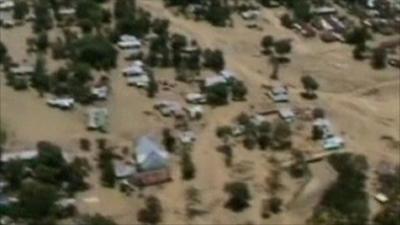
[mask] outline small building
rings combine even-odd
[[[221,76],[210,76],[212,77],[208,77],[204,79],[204,85],[206,88],[209,87],[219,84],[225,84],[227,81],[225,77]]]
[[[196,139],[195,133],[192,131],[186,131],[178,133],[178,136],[177,136],[180,142],[184,144],[192,144]]]
[[[249,11],[245,11],[241,13],[241,17],[245,20],[253,20],[257,19],[260,15],[260,11],[258,10],[247,10]]]
[[[344,147],[344,141],[341,137],[337,136],[329,136],[323,140],[323,148],[326,150],[336,150]]]
[[[132,176],[136,173],[136,168],[135,166],[118,160],[114,160],[113,162],[114,170],[115,177],[118,179],[123,179],[128,178]]]
[[[288,122],[293,122],[295,119],[295,114],[291,108],[280,108],[279,110],[278,108],[278,113],[280,117],[284,120]]]
[[[135,86],[139,88],[144,88],[148,87],[149,83],[150,83],[150,79],[147,74],[141,74],[143,75],[133,76],[129,76],[127,79],[127,84],[130,86]]]
[[[117,44],[119,48],[124,49],[140,49],[141,47],[141,41],[134,36],[132,35],[121,35],[120,38],[119,42]]]
[[[14,1],[10,0],[6,1],[4,1],[0,2],[0,10],[10,10],[14,8],[15,6],[15,5]]]
[[[289,93],[287,87],[282,85],[276,85],[278,86],[271,87],[269,88],[268,95],[274,102],[288,102],[289,100]]]
[[[142,136],[138,141],[136,145],[136,152],[137,172],[133,175],[132,180],[135,184],[140,185],[150,185],[165,182],[171,179],[169,168],[169,155],[167,151],[157,142],[152,138],[148,136]]]
[[[34,72],[34,67],[32,66],[24,65],[20,65],[15,67],[10,68],[11,75],[12,74],[18,76],[32,75]]]
[[[75,16],[76,10],[73,8],[62,8],[58,10],[59,15],[62,17],[71,17]]]
[[[323,138],[327,138],[328,137],[333,136],[333,129],[331,123],[328,119],[321,118],[317,118],[313,123],[313,127],[321,130],[323,134]]]
[[[109,88],[107,86],[103,85],[101,86],[96,86],[91,88],[91,94],[95,97],[100,100],[106,100],[108,96]]]
[[[187,94],[185,98],[188,103],[195,104],[203,104],[207,102],[206,96],[204,94],[196,93],[191,93]]]
[[[154,108],[158,110],[162,115],[167,117],[168,116],[182,117],[185,115],[184,110],[182,106],[179,102],[173,101],[163,100],[155,103]]]
[[[319,15],[330,15],[335,14],[337,13],[337,9],[336,8],[327,6],[322,6],[324,7],[313,8],[311,9],[311,13]]]
[[[143,66],[138,65],[134,64],[130,66],[125,68],[122,70],[122,74],[125,76],[137,76],[145,74],[145,70],[144,70]]]
[[[91,108],[88,110],[87,117],[88,115],[87,121],[88,119],[87,125],[87,129],[92,130],[98,130],[103,132],[107,132],[108,128],[108,110],[105,108]]]
[[[67,97],[54,97],[46,100],[47,105],[51,106],[52,107],[56,107],[61,109],[64,110],[72,109],[73,108],[75,104],[75,100],[73,98]]]
[[[197,119],[201,118],[204,112],[204,110],[202,106],[200,105],[194,105],[192,106],[186,107],[185,110],[187,113],[190,119]]]
[[[30,160],[34,159],[38,157],[38,152],[35,148],[34,150],[27,150],[16,152],[5,152],[1,154],[1,162],[5,163],[10,161],[13,160]]]
[[[389,200],[389,199],[386,195],[382,193],[379,193],[374,196],[374,197],[379,203],[383,204],[388,202]]]

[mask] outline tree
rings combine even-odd
[[[24,175],[24,165],[23,161],[19,160],[12,160],[4,164],[4,177],[7,181],[10,186],[10,188],[17,190],[20,186]]]
[[[249,205],[248,201],[252,198],[251,197],[247,184],[242,182],[232,182],[227,184],[226,183],[224,190],[230,195],[229,199],[226,203],[226,207],[227,207],[236,212],[241,211],[248,207]]]
[[[297,1],[293,1],[293,10],[295,18],[302,21],[308,22],[311,18],[311,11],[310,13],[311,6],[308,0],[295,0]]]
[[[36,40],[36,46],[39,51],[41,51],[45,52],[49,44],[47,32],[43,31],[39,33]]]
[[[287,28],[291,29],[293,25],[293,21],[289,14],[286,13],[284,14],[280,17],[281,25],[282,25]]]
[[[101,176],[102,184],[107,187],[109,187],[111,188],[115,186],[116,178],[114,172],[114,168],[113,164],[111,160],[107,160],[109,161],[105,161],[103,166],[102,168],[102,172]]]
[[[89,23],[91,24],[97,28],[100,26],[103,16],[103,11],[99,4],[92,0],[79,0],[78,2],[77,0],[76,11],[76,17],[80,20],[84,20],[88,21],[85,23]]]
[[[373,52],[371,60],[371,65],[376,69],[382,69],[386,67],[387,61],[387,54],[386,49],[382,48],[376,48]]]
[[[232,83],[231,87],[232,95],[233,100],[236,100],[241,101],[245,99],[248,92],[247,88],[242,81],[236,81],[236,80]]]
[[[278,54],[283,55],[284,55],[291,52],[292,46],[291,47],[291,42],[287,40],[279,40],[274,43],[275,50]]]
[[[227,104],[228,102],[229,91],[227,85],[224,83],[219,83],[206,88],[207,101],[209,104],[217,106]]]
[[[50,142],[44,141],[39,141],[37,144],[38,153],[38,157],[37,160],[39,164],[53,168],[63,168],[66,164],[66,162],[62,154],[62,151],[60,147]]]
[[[366,48],[364,44],[356,44],[356,45],[353,50],[353,58],[357,60],[363,60],[364,58],[363,52],[364,53],[366,49]]]
[[[184,150],[182,154],[181,166],[182,174],[182,178],[185,180],[190,180],[194,178],[195,176],[196,170],[193,162],[191,156],[190,152],[188,150]]]
[[[305,90],[306,90],[306,96],[310,98],[312,98],[316,97],[315,91],[319,88],[319,84],[317,82],[312,76],[306,75],[307,76],[302,76],[301,81]]]
[[[325,117],[325,113],[324,109],[317,107],[318,108],[314,108],[312,112],[312,114],[314,119],[323,118]]]
[[[82,191],[87,189],[89,186],[85,181],[85,177],[88,175],[87,170],[88,170],[88,166],[87,161],[83,160],[79,158],[76,158],[67,166],[66,171],[67,171],[66,176],[66,181],[68,181],[68,185],[67,190],[70,193],[74,193],[78,191]]]
[[[0,64],[4,64],[3,63],[7,55],[8,50],[7,49],[4,43],[0,41]]]
[[[163,144],[167,151],[172,152],[176,151],[175,150],[176,141],[174,136],[171,134],[171,130],[167,128],[165,128],[162,133],[163,139]]]
[[[89,81],[93,79],[90,69],[90,67],[88,64],[82,63],[78,63],[76,64],[72,65],[70,69],[73,75],[73,79],[74,79],[79,83],[84,84]]]
[[[224,69],[225,65],[225,61],[224,59],[223,52],[220,50],[214,50],[206,49],[203,54],[204,60],[204,66],[214,70],[218,72]]]
[[[103,37],[97,36],[87,35],[82,38],[75,41],[70,45],[71,58],[74,62],[79,63],[86,63],[98,69],[102,69],[107,70],[112,68],[116,66],[117,50],[113,47],[111,43]]]
[[[44,91],[45,92],[49,91],[50,87],[50,80],[46,70],[46,62],[43,56],[42,55],[38,55],[36,61],[34,73],[31,78],[31,82],[32,86],[33,87],[38,90],[39,94],[42,95]]]
[[[38,0],[34,5],[34,10],[35,18],[33,28],[35,32],[40,32],[52,28],[53,24],[52,18],[49,11],[50,7],[47,0]]]
[[[81,225],[117,225],[117,223],[112,219],[108,217],[103,216],[99,214],[94,214],[96,215],[83,215],[80,219],[78,224]]]
[[[355,28],[346,34],[345,37],[346,42],[350,44],[359,45],[365,46],[366,41],[370,38],[371,38],[371,36],[368,31],[367,28],[363,27],[355,27]]]
[[[137,217],[139,222],[149,224],[157,224],[161,222],[162,220],[162,213],[163,211],[160,200],[153,196],[149,196],[151,197],[146,198],[145,204],[145,208],[138,211],[138,213]]]
[[[288,123],[283,121],[278,121],[275,125],[275,127],[272,134],[273,143],[274,143],[276,148],[282,148],[289,147],[289,146],[291,143],[290,138],[292,133],[290,127]]]
[[[19,202],[18,203],[18,208],[20,209],[18,213],[21,217],[32,220],[37,222],[49,217],[53,217],[55,213],[55,203],[58,199],[57,193],[56,189],[52,186],[35,182],[31,182],[23,185],[18,195]]]
[[[13,18],[17,20],[21,20],[25,18],[25,17],[29,12],[29,7],[26,1],[22,0],[17,0],[19,1],[15,1],[13,16]]]
[[[282,203],[282,199],[281,199],[277,197],[272,197],[268,200],[270,211],[271,209],[271,212],[275,213],[279,213],[281,210]]]
[[[273,46],[274,42],[274,39],[272,35],[267,35],[265,36],[264,36],[261,42],[261,45],[264,50],[265,51],[269,49]]]
[[[217,26],[226,26],[226,22],[229,18],[230,20],[230,12],[228,7],[223,5],[221,2],[222,1],[211,1],[205,16],[206,20],[209,21],[212,25]]]

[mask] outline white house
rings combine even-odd
[[[134,36],[132,35],[123,35],[119,37],[121,38],[117,44],[121,49],[140,49],[141,45],[141,41]]]
[[[269,88],[268,95],[274,102],[288,102],[289,100],[289,93],[287,87],[282,85],[277,85],[279,86],[276,86]]]
[[[47,99],[46,103],[50,106],[55,107],[57,107],[61,109],[72,109],[74,107],[75,101],[73,98],[65,97],[57,97],[55,98],[51,98]]]
[[[92,95],[96,97],[96,98],[101,100],[105,100],[107,99],[109,90],[107,86],[99,86],[97,87],[92,87],[91,90]]]
[[[202,104],[206,103],[207,99],[206,101],[206,96],[202,94],[198,93],[191,93],[187,94],[185,98],[188,103],[195,104]]]

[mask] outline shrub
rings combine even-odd
[[[216,135],[220,138],[221,138],[232,135],[232,128],[229,126],[220,126],[218,127],[217,127],[216,131]]]
[[[191,156],[190,152],[189,152],[186,150],[184,150],[182,154],[181,167],[182,174],[182,178],[185,180],[190,180],[194,178],[195,176],[196,170],[193,162]]]
[[[219,83],[209,87],[206,90],[207,98],[207,102],[212,105],[217,106],[222,105],[226,105],[228,102],[229,91],[227,85],[223,83]]]
[[[90,151],[91,147],[91,143],[89,139],[85,138],[81,138],[80,141],[80,146],[81,150],[88,151]]]
[[[145,208],[138,211],[138,215],[137,216],[139,222],[149,224],[157,224],[161,222],[162,220],[162,215],[163,211],[160,200],[153,196],[151,196],[147,198],[146,197]]]

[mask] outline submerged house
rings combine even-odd
[[[169,168],[169,155],[167,151],[155,140],[148,136],[142,136],[138,141],[135,147],[136,151],[137,172],[133,176],[131,181],[135,184],[143,186],[155,184],[165,182],[171,179]]]

